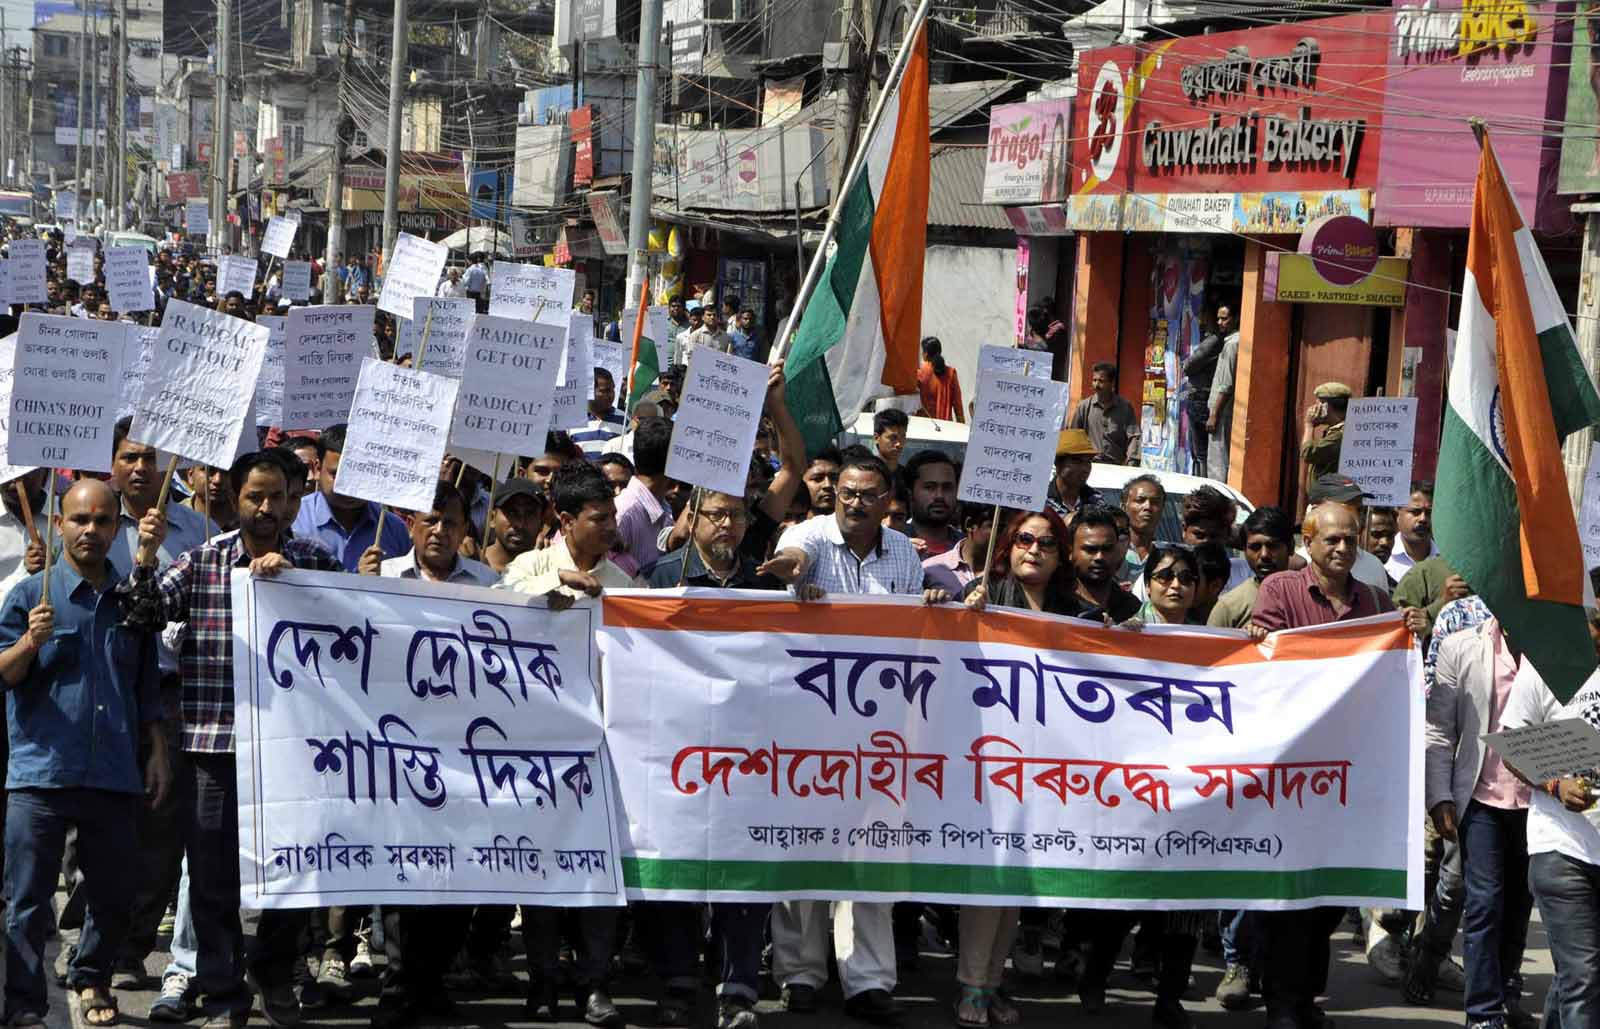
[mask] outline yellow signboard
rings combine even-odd
[[[1277,302],[1351,304],[1377,306],[1403,307],[1405,303],[1405,289],[1409,263],[1406,258],[1380,257],[1374,270],[1362,281],[1349,285],[1338,285],[1328,282],[1317,273],[1311,255],[1294,253],[1268,255],[1275,259],[1277,273],[1273,297]]]

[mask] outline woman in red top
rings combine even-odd
[[[957,372],[946,364],[942,356],[942,343],[932,336],[922,339],[921,346],[924,360],[918,370],[918,385],[924,413],[929,417],[940,420],[953,420],[964,424],[964,404]]]

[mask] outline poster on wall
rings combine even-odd
[[[1071,119],[1071,100],[1055,100],[1032,103],[998,105],[991,109],[986,157],[983,202],[991,204],[1037,204],[1063,201],[1066,196],[1067,164]]]
[[[1600,192],[1600,129],[1595,128],[1600,122],[1600,65],[1592,49],[1600,38],[1600,3],[1584,0],[1572,22],[1571,62],[1566,95],[1567,130],[1563,132],[1561,141],[1558,190],[1561,194]]]
[[[1204,455],[1204,395],[1198,395],[1193,385],[1182,374],[1182,364],[1201,339],[1203,316],[1210,277],[1210,251],[1201,245],[1158,243],[1152,262],[1150,331],[1145,355],[1141,413],[1142,466],[1156,470],[1201,474],[1196,457]]]

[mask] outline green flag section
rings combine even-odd
[[[792,346],[785,359],[786,401],[806,441],[807,455],[814,455],[829,446],[844,427],[825,360],[825,354],[843,339],[861,271],[870,249],[873,206],[867,179],[862,175],[844,202],[837,235],[838,247],[826,265],[819,284],[804,311]]]
[[[1596,668],[1584,610],[1584,559],[1561,461],[1561,441],[1577,429],[1600,423],[1600,399],[1578,353],[1565,311],[1506,184],[1491,144],[1485,140],[1478,174],[1456,345],[1436,481],[1435,538],[1445,559],[1482,598],[1512,640],[1559,699],[1567,702]]]
[[[638,349],[638,360],[630,376],[630,386],[626,406],[627,410],[630,414],[640,398],[654,386],[659,375],[657,346],[649,337],[641,337]]]

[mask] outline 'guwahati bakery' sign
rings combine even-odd
[[[1388,17],[1372,13],[1087,51],[1080,57],[1080,82],[1088,88],[1074,108],[1072,194],[1219,194],[1371,188],[1376,180]]]

